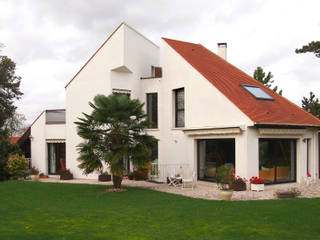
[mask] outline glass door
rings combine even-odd
[[[60,171],[65,170],[66,166],[65,161],[65,143],[49,143],[47,144],[48,148],[48,174],[59,174]]]
[[[296,139],[259,139],[259,177],[264,179],[266,184],[281,183],[288,182],[292,182],[296,181]]]

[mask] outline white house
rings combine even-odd
[[[199,44],[190,43],[163,38],[161,49],[161,65],[159,47],[125,23],[122,23],[109,37],[66,86],[66,100],[65,123],[61,121],[57,124],[46,123],[44,112],[28,130],[31,137],[31,151],[32,163],[46,173],[53,174],[61,165],[63,154],[55,150],[65,143],[65,155],[66,167],[70,169],[76,178],[96,178],[95,173],[85,177],[77,166],[78,155],[76,147],[82,140],[77,134],[75,123],[83,112],[90,113],[91,109],[88,104],[98,94],[125,94],[144,102],[149,119],[153,122],[153,127],[146,131],[159,139],[157,151],[154,155],[162,177],[165,178],[166,169],[186,166],[194,170],[198,180],[215,181],[216,168],[224,164],[235,167],[236,174],[248,178],[255,176],[263,177],[267,183],[277,183],[301,181],[309,172],[314,179],[319,179],[319,136],[320,120],[266,87],[226,61],[226,44],[219,44],[219,56]],[[47,119],[51,111],[45,111]]]

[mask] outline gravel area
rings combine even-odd
[[[213,200],[220,200],[219,191],[215,183],[211,183],[198,181],[194,189],[188,188],[182,189],[181,187],[177,187],[169,186],[165,184],[156,183],[144,181],[123,180],[122,185],[125,186],[138,187],[156,190],[158,191],[187,196],[189,197],[206,199]],[[265,186],[265,190],[261,192],[257,192],[249,190],[240,192],[234,191],[232,196],[232,200],[253,200],[272,199],[276,199],[275,192],[280,190],[281,191],[290,190],[291,188],[295,188],[301,192],[300,198],[320,198],[320,182],[314,182],[312,183],[293,183],[273,185],[269,185]],[[40,179],[41,182],[61,182],[68,183],[89,184],[112,185],[112,182],[100,182],[96,180],[87,179],[60,180],[57,178],[48,178],[46,179]]]

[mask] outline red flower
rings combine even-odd
[[[308,172],[307,177],[311,177],[311,174],[309,173]]]

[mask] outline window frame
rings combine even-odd
[[[176,128],[180,128],[185,127],[185,88],[183,87],[184,88],[174,89],[175,97],[175,126]],[[184,95],[183,102],[183,108],[179,109],[178,106],[178,92],[181,92],[179,91],[183,91],[183,97]],[[183,125],[179,126],[178,123],[178,116],[179,112],[183,112]]]
[[[147,121],[152,123],[152,126],[148,127],[151,129],[157,129],[158,127],[158,94],[157,92],[154,92],[150,93],[146,93],[146,105]],[[151,97],[156,96],[156,109],[153,109],[153,103],[154,99]],[[151,115],[150,117],[149,110],[151,106]],[[149,100],[149,96],[150,96],[152,100],[150,102]],[[154,117],[156,118],[154,122]]]
[[[275,99],[271,96],[258,86],[256,85],[244,84],[240,84],[241,88],[242,87],[255,98],[258,100],[273,101],[275,101]],[[265,94],[270,97],[259,97],[257,96],[246,88],[255,88],[259,89]]]

